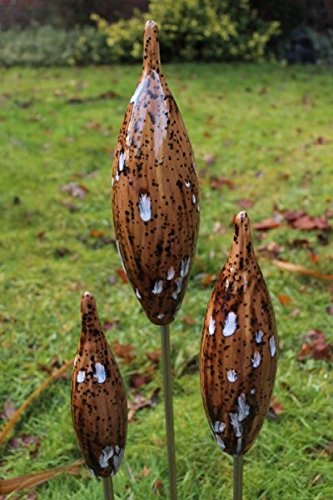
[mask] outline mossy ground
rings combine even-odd
[[[0,70],[1,225],[0,252],[1,400],[11,399],[18,406],[48,376],[40,367],[49,365],[57,357],[60,361],[74,358],[80,331],[79,300],[86,288],[95,294],[102,320],[118,321],[117,327],[107,332],[108,340],[132,344],[137,357],[131,365],[119,362],[127,385],[132,373],[149,366],[145,353],[159,348],[159,330],[148,322],[128,284],[116,277],[120,264],[112,238],[110,190],[112,154],[122,119],[140,73],[139,67],[34,70],[24,69]],[[201,184],[201,225],[197,256],[188,290],[178,318],[171,328],[179,498],[184,500],[230,498],[232,489],[232,461],[214,445],[203,411],[197,370],[188,370],[188,360],[197,357],[204,311],[213,285],[203,286],[202,273],[216,274],[224,263],[232,239],[232,218],[240,209],[239,200],[246,198],[254,203],[248,211],[253,223],[262,221],[278,209],[303,209],[313,216],[333,209],[333,101],[331,68],[286,68],[275,65],[214,65],[188,64],[164,66],[164,72],[181,111],[195,151]],[[302,342],[301,335],[312,328],[322,329],[332,343],[333,316],[325,312],[333,297],[332,284],[277,270],[270,259],[258,256],[276,311],[281,351],[275,395],[285,408],[277,420],[267,420],[256,443],[245,459],[244,499],[333,499],[332,456],[319,451],[333,440],[332,379],[331,365],[324,361],[296,361]],[[69,381],[58,381],[48,388],[25,413],[15,429],[15,435],[28,434],[40,438],[39,450],[32,458],[28,447],[2,446],[0,473],[3,479],[68,463],[80,457],[72,427],[69,400]],[[117,499],[167,498],[167,476],[163,403],[161,399],[155,409],[138,412],[136,421],[129,426],[126,460],[114,481]],[[283,247],[279,257],[324,272],[333,272],[331,233],[318,240],[318,231],[301,232],[285,225],[261,235],[254,233],[256,248],[272,241]],[[82,477],[61,476],[36,488],[39,499],[101,499],[101,484],[86,474]],[[73,181],[89,189],[83,199],[76,199],[60,190],[63,185]],[[234,189],[210,189],[210,176],[224,176],[234,183]],[[162,383],[158,369],[150,384],[140,389],[147,396]],[[111,90],[116,94],[106,99],[93,98]],[[297,239],[309,240],[303,247],[292,243]],[[281,305],[281,294],[290,298],[289,304]],[[213,166],[204,161],[205,155],[213,156]],[[192,317],[194,325],[188,325],[183,317]],[[153,490],[157,480],[162,482],[161,489]]]

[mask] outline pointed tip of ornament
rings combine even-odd
[[[158,33],[159,28],[157,23],[153,20],[148,20],[145,25],[145,31],[152,30],[156,33],[156,28]]]
[[[144,33],[143,62],[143,66],[145,70],[154,70],[159,72],[160,64],[159,36],[159,28],[157,23],[152,20],[148,20],[145,25]]]
[[[250,221],[248,215],[246,211],[240,211],[235,217],[234,222],[235,224],[242,225],[246,223],[248,224]]]
[[[81,312],[83,313],[87,313],[88,311],[92,312],[91,311],[96,308],[96,302],[94,297],[93,294],[88,291],[85,291],[82,296],[81,299]]]

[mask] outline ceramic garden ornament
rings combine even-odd
[[[102,330],[97,311],[95,299],[89,292],[84,292],[81,301],[82,329],[72,375],[71,400],[73,424],[82,454],[88,467],[94,471],[95,475],[105,477],[116,474],[119,468],[124,453],[127,427],[127,401],[123,381],[116,362]]]
[[[251,237],[249,218],[245,212],[241,212],[236,216],[234,239],[229,257],[219,276],[208,304],[202,335],[200,371],[202,394],[206,415],[217,443],[222,450],[234,456],[242,455],[251,447],[264,421],[271,398],[277,366],[277,337],[274,313],[267,288],[254,253]]]
[[[159,46],[159,33],[157,24],[152,21],[147,21],[144,33],[144,47],[143,70],[138,85],[128,106],[115,151],[112,178],[112,201],[115,232],[119,251],[124,267],[137,297],[150,320],[157,325],[167,325],[173,320],[184,296],[195,251],[199,225],[199,201],[198,186],[192,150],[184,124],[176,103],[161,73]]]

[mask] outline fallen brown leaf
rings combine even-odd
[[[138,389],[150,383],[153,377],[153,376],[152,372],[148,372],[144,373],[134,372],[130,377],[129,381],[130,387],[135,388],[133,389]]]
[[[65,466],[53,468],[42,472],[32,473],[14,478],[5,480],[0,480],[0,494],[9,494],[39,485],[61,474],[66,473],[76,475],[80,472],[80,468],[84,460],[80,460]]]
[[[79,198],[83,199],[89,191],[87,187],[81,184],[79,184],[75,182],[71,182],[69,183],[64,185],[60,188],[61,192],[63,192],[67,193],[73,197],[75,198]]]
[[[216,160],[216,156],[214,154],[208,153],[204,155],[203,160],[206,165],[210,165],[210,166],[215,164]]]
[[[263,222],[253,224],[253,228],[258,231],[265,231],[273,229],[281,226],[281,222],[280,218],[268,218],[262,221]]]
[[[156,388],[148,399],[143,396],[143,394],[136,392],[132,400],[128,400],[128,422],[132,422],[135,418],[136,413],[141,410],[145,408],[155,408],[157,404],[158,400],[158,395],[160,391],[160,388]]]
[[[149,360],[153,363],[158,365],[161,357],[161,351],[160,349],[156,349],[158,350],[146,352],[145,354],[148,359]]]
[[[333,315],[333,304],[332,304],[328,306],[327,305],[326,311],[329,315]]]
[[[135,353],[133,351],[133,345],[131,344],[123,344],[116,340],[112,344],[112,349],[114,354],[118,357],[122,359],[126,364],[130,364],[136,357]]]
[[[310,357],[316,360],[322,360],[329,361],[333,360],[333,345],[329,344],[326,339],[325,334],[321,331],[317,329],[313,329],[306,333],[303,337],[304,342],[300,350],[297,355],[297,359],[300,361],[303,361]]]
[[[105,332],[117,327],[119,325],[119,321],[117,320],[112,321],[108,320],[105,320],[103,324],[103,331]]]
[[[284,249],[285,248],[273,241],[271,241],[265,245],[261,246],[258,248],[258,252],[268,258],[275,258],[279,256],[279,255]]]
[[[90,232],[90,236],[94,238],[101,238],[105,237],[105,232],[101,230],[96,229],[92,229]]]
[[[241,208],[245,209],[245,210],[250,208],[254,205],[254,201],[250,199],[240,199],[236,201],[238,202],[237,203]]]
[[[182,323],[188,326],[192,326],[197,324],[196,320],[192,317],[187,315],[182,317],[181,320]]]
[[[293,221],[292,222],[291,224],[293,228],[301,230],[308,231],[317,229],[322,230],[326,230],[330,229],[330,226],[327,220],[324,216],[320,217],[314,217],[307,215],[305,215]]]
[[[210,176],[209,184],[211,189],[216,190],[220,189],[225,186],[230,190],[234,189],[234,182],[227,178],[223,176],[218,177],[216,176],[212,176],[211,178]]]
[[[310,270],[300,265],[294,264],[289,262],[277,260],[272,260],[273,264],[280,268],[282,270],[288,271],[299,274],[304,276],[308,276],[322,280],[333,281],[333,274],[326,274],[316,271]]]
[[[278,299],[281,304],[285,306],[291,304],[292,300],[289,296],[284,294],[280,294],[279,296],[278,294]]]
[[[284,408],[283,404],[278,401],[277,398],[273,397],[270,403],[269,409],[267,414],[267,418],[271,420],[275,420],[279,417],[278,416],[284,413]]]
[[[116,272],[118,276],[121,280],[124,283],[128,283],[128,278],[123,268],[118,268],[116,271]]]
[[[44,390],[54,381],[62,377],[69,367],[72,366],[73,362],[72,360],[65,362],[62,367],[54,371],[52,375],[43,382],[23,403],[20,407],[16,410],[0,433],[0,445],[3,443],[6,437],[10,432],[18,420],[20,419],[21,415],[25,410],[40,393]]]

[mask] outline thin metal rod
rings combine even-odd
[[[243,455],[236,455],[234,456],[233,467],[233,500],[242,500],[243,480]]]
[[[176,471],[175,446],[174,431],[173,403],[172,390],[171,356],[170,355],[170,342],[169,325],[161,325],[161,336],[162,358],[164,393],[166,427],[168,463],[169,484],[170,494],[170,500],[177,500]]]
[[[112,476],[108,476],[110,477],[103,477],[103,484],[104,496],[104,500],[114,500],[114,496],[112,480]]]

